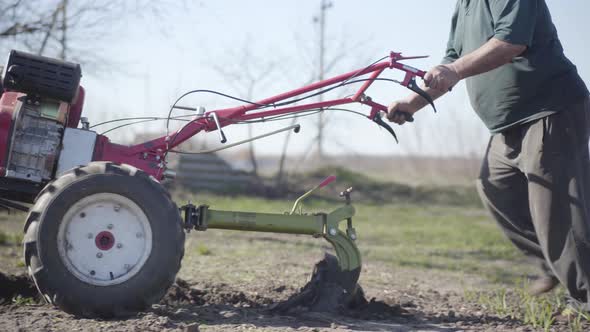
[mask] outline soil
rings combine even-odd
[[[1,331],[202,331],[413,331],[489,331],[534,331],[530,327],[524,326],[518,321],[487,314],[478,305],[465,302],[459,294],[451,291],[440,292],[436,290],[412,292],[410,288],[396,294],[383,293],[379,299],[373,298],[354,308],[343,309],[336,313],[313,312],[303,307],[280,314],[273,310],[277,303],[277,298],[285,299],[293,295],[288,287],[256,287],[238,290],[227,284],[214,284],[206,282],[189,282],[179,278],[159,304],[155,305],[148,311],[125,319],[99,320],[77,318],[45,304],[36,296],[34,286],[24,275],[8,276],[0,274],[1,285],[0,326]],[[566,330],[566,326],[555,325],[554,331]]]

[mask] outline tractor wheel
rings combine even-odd
[[[68,313],[86,317],[116,317],[127,316],[145,309],[161,299],[173,282],[179,269],[184,250],[184,233],[179,212],[166,190],[156,181],[145,173],[133,167],[105,162],[95,162],[86,166],[73,169],[47,185],[39,195],[26,220],[24,243],[25,260],[28,270],[38,289],[45,299]]]

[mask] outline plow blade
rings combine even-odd
[[[320,213],[312,215],[290,214],[278,214],[243,212],[211,210],[206,206],[195,207],[194,211],[189,213],[194,217],[187,219],[191,222],[187,227],[204,230],[208,228],[311,235],[315,237],[323,237],[333,246],[336,256],[328,254],[319,262],[315,266],[310,280],[298,293],[293,295],[287,300],[272,306],[273,311],[286,312],[296,308],[303,307],[313,311],[332,312],[352,307],[365,302],[364,295],[358,283],[361,270],[361,260],[360,253],[355,243],[356,233],[352,225],[352,221],[355,211],[352,205],[345,205],[328,214]],[[339,229],[341,221],[346,221],[346,233]]]
[[[333,245],[337,256],[326,253],[323,259],[316,264],[309,282],[296,293],[286,300],[273,306],[271,310],[283,313],[302,308],[312,311],[321,312],[337,312],[359,306],[366,303],[362,289],[358,284],[361,268],[361,260],[359,251],[355,244],[345,233],[340,231],[334,236],[323,236]]]

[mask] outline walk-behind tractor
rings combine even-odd
[[[223,128],[229,125],[274,120],[331,110],[349,111],[338,106],[357,102],[370,107],[368,115],[361,114],[386,129],[395,137],[395,133],[380,117],[387,108],[364,94],[376,80],[396,82],[429,99],[416,84],[416,77],[423,77],[425,72],[398,62],[410,58],[394,52],[364,68],[256,102],[248,101],[209,90],[194,90],[183,95],[171,106],[167,117],[137,118],[130,123],[163,119],[166,123],[166,133],[163,137],[132,146],[113,144],[107,136],[97,133],[82,114],[85,90],[80,86],[81,70],[79,65],[12,50],[3,72],[0,105],[0,207],[28,212],[24,228],[24,253],[26,266],[39,291],[46,300],[67,312],[88,317],[107,317],[127,315],[147,308],[160,300],[174,281],[183,257],[185,233],[191,230],[204,231],[210,228],[309,235],[324,238],[334,246],[337,257],[316,268],[314,282],[328,282],[339,287],[338,297],[343,304],[352,301],[361,291],[357,284],[361,268],[361,260],[355,241],[357,237],[352,222],[354,209],[350,202],[350,190],[343,191],[344,206],[328,213],[304,214],[297,207],[299,200],[290,212],[276,214],[214,210],[208,206],[187,204],[178,208],[160,181],[174,176],[167,166],[168,153],[201,153],[210,151],[189,152],[176,150],[179,145],[200,132],[218,131],[221,143],[227,143]],[[193,93],[211,93],[238,100],[242,106],[211,111],[178,105],[182,98]],[[358,91],[349,97],[319,102],[305,102],[310,98],[347,85],[362,83]],[[292,298],[287,304],[301,301],[305,296],[314,306],[326,301],[318,291],[306,286],[302,296]],[[398,69],[406,74],[401,82],[379,77],[385,69]],[[176,132],[169,131],[170,121],[185,121]],[[192,115],[172,116],[175,109],[192,110]],[[296,124],[254,139],[287,130],[300,130]],[[334,180],[330,176],[317,189]],[[230,147],[244,142],[223,146]]]

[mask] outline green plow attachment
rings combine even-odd
[[[315,294],[309,292],[322,293],[321,289],[314,288],[326,288],[325,284],[340,287],[341,291],[332,292],[330,302],[347,302],[354,298],[360,288],[357,283],[361,272],[361,260],[360,253],[355,243],[356,233],[352,225],[352,218],[356,212],[350,201],[351,187],[340,194],[346,199],[346,204],[329,213],[317,213],[310,215],[295,212],[300,202],[314,191],[331,182],[335,178],[328,178],[322,184],[311,190],[298,199],[289,214],[262,213],[214,210],[204,205],[198,207],[191,204],[185,205],[180,209],[184,211],[185,227],[189,229],[194,229],[203,231],[210,228],[218,229],[310,235],[317,238],[322,237],[332,245],[336,253],[337,261],[333,256],[329,255],[321,262],[316,265],[316,269],[309,284],[302,289],[303,295],[289,300],[276,309],[285,310],[290,306],[300,304],[313,298],[312,302],[324,304],[318,305],[310,304],[320,311],[331,311],[323,307],[333,307],[337,304],[327,304]],[[340,226],[344,221],[346,226]]]

